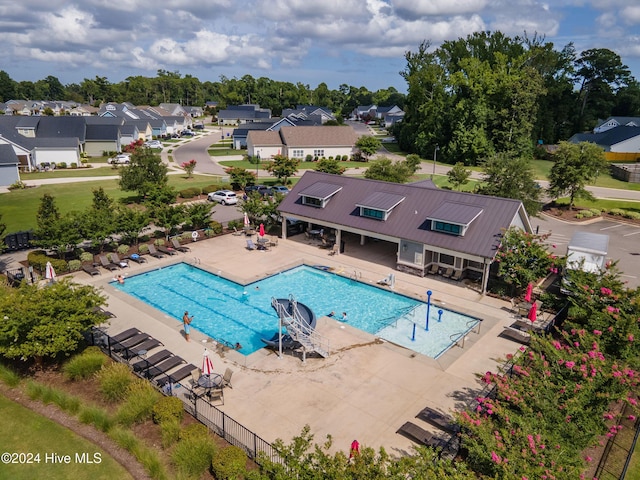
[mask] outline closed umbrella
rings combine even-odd
[[[248,215],[245,211],[244,216],[244,225],[245,227],[249,227],[250,224]]]
[[[207,349],[205,349],[203,354],[202,369],[201,367],[202,373],[202,374],[208,376],[212,374],[213,372],[213,364],[209,356],[209,353]]]
[[[51,262],[47,262],[45,268],[45,278],[53,282],[56,276],[56,274]]]
[[[531,302],[531,298],[533,289],[533,284],[531,283],[529,283],[525,294],[524,299],[527,302]]]
[[[264,237],[265,233],[265,229],[264,224],[261,223],[259,227],[259,235],[262,237]]]
[[[535,302],[531,307],[528,314],[528,317],[527,317],[532,323],[536,321],[537,315],[537,305]]]

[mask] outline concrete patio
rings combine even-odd
[[[134,326],[160,340],[167,349],[196,365],[200,365],[204,346],[211,351],[215,369],[221,373],[228,367],[234,370],[231,389],[225,389],[225,404],[218,408],[269,442],[281,437],[287,443],[308,423],[317,443],[323,443],[326,435],[331,434],[334,440],[333,449],[347,451],[354,437],[363,445],[377,449],[382,446],[391,454],[411,453],[412,442],[395,432],[403,423],[409,420],[435,433],[443,433],[415,417],[422,408],[429,406],[446,413],[467,406],[484,387],[476,375],[496,370],[507,354],[516,352],[520,345],[498,335],[514,320],[505,302],[485,296],[459,282],[453,282],[435,277],[421,278],[393,270],[388,245],[371,243],[363,246],[354,241],[347,242],[345,253],[332,256],[300,235],[288,240],[279,239],[278,246],[266,251],[247,251],[245,236],[226,235],[189,244],[190,252],[161,259],[147,257],[148,264],[133,264],[123,271],[131,275],[179,262],[187,262],[244,284],[302,263],[325,265],[346,276],[354,275],[364,282],[374,283],[392,272],[396,275],[394,291],[426,301],[426,291],[431,290],[434,304],[482,318],[480,333],[469,333],[463,347],[454,346],[436,360],[397,346],[338,321],[325,317],[318,318],[318,331],[331,340],[331,354],[327,359],[309,354],[305,363],[298,353],[287,353],[281,358],[274,352],[264,349],[247,356],[235,351],[219,347],[206,336],[192,329],[191,342],[187,343],[182,335],[182,322],[148,306],[109,285],[113,275],[103,269],[100,277],[91,277],[83,272],[75,274],[76,281],[101,287],[108,298],[108,310],[117,316],[111,319],[107,329],[111,335]]]

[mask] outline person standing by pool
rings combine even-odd
[[[187,342],[190,342],[190,324],[193,320],[193,316],[189,317],[188,312],[189,311],[185,311],[183,317],[183,321],[185,336]]]

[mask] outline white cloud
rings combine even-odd
[[[479,12],[487,6],[487,0],[394,0],[395,9],[404,17],[419,16],[454,15],[473,13]]]
[[[620,13],[621,18],[624,23],[631,25],[640,24],[640,4],[635,6],[629,6],[623,9]]]

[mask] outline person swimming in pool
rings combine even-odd
[[[335,312],[333,311],[331,311],[327,316],[327,317],[332,318],[335,316]]]
[[[342,313],[342,317],[341,321],[346,322],[347,322],[347,314],[348,313],[344,312]]]
[[[235,350],[239,350],[242,349],[242,345],[238,342],[236,342],[235,346]]]

